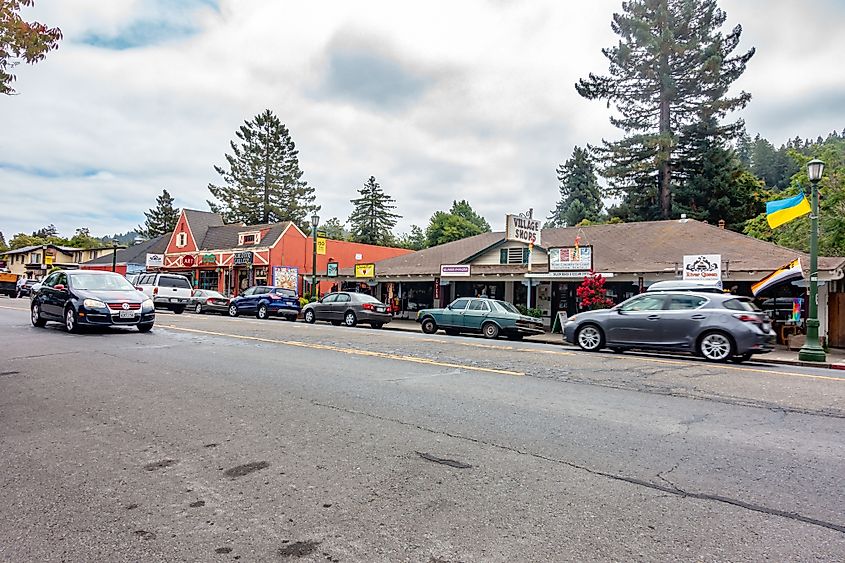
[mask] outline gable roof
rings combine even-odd
[[[487,232],[467,238],[396,257],[378,261],[376,270],[377,276],[404,275],[430,275],[434,273],[439,274],[441,264],[458,264],[494,245],[504,239],[504,232]]]
[[[82,248],[62,246],[51,244],[45,244],[41,245],[34,245],[7,251],[2,253],[4,255],[20,254],[43,249],[52,248],[56,249],[65,254],[71,255],[70,254],[76,251],[87,250]]]
[[[202,248],[202,243],[205,238],[209,228],[223,226],[224,222],[222,216],[218,213],[188,209],[184,209],[185,218],[188,223],[190,230],[198,249]]]
[[[167,247],[172,233],[170,233],[124,248],[118,249],[115,259],[116,263],[125,264],[146,264],[146,253],[160,254],[164,253]],[[102,264],[112,264],[112,253],[97,258],[84,263],[93,265]]]
[[[253,225],[234,224],[208,227],[204,238],[198,240],[198,245],[201,250],[211,250],[237,248],[247,248],[272,246],[292,223],[288,222]],[[245,245],[239,244],[239,233],[258,231],[262,232],[260,241],[257,245],[253,244]]]

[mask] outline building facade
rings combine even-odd
[[[87,249],[46,244],[42,245],[30,246],[8,251],[3,256],[6,266],[11,272],[29,279],[39,280],[46,276],[47,272],[54,267],[58,266],[67,269],[74,269],[89,261],[105,256],[111,256],[115,249],[113,246],[107,246]]]

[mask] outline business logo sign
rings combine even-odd
[[[217,262],[216,255],[211,253],[203,254],[200,258],[200,264],[205,265],[216,265]]]
[[[164,263],[164,254],[156,254],[146,253],[146,265],[149,269],[149,267],[163,267]]]
[[[593,257],[592,246],[574,246],[572,247],[557,247],[548,249],[549,267],[550,272],[560,271],[565,272],[579,272],[593,270]]]
[[[717,254],[709,254],[707,255],[685,255],[683,262],[683,275],[681,279],[691,281],[721,281],[721,255]]]
[[[251,265],[253,262],[253,252],[238,252],[233,254],[233,265]]]
[[[355,278],[371,278],[375,277],[375,265],[371,263],[369,264],[355,264]]]
[[[182,265],[189,268],[194,266],[196,262],[196,260],[194,256],[190,255],[187,255],[182,257]]]
[[[339,273],[339,264],[336,262],[327,262],[327,277],[333,278],[338,277]]]
[[[469,276],[471,273],[471,266],[468,264],[461,265],[440,265],[440,277],[454,277]]]
[[[298,293],[298,272],[299,274],[298,268],[282,266],[273,266],[273,286],[292,290]]]
[[[512,214],[506,215],[506,240],[538,245],[541,245],[541,222],[535,219]]]

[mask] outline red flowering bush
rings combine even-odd
[[[607,291],[605,288],[605,279],[601,274],[591,271],[589,275],[584,277],[582,284],[578,287],[576,292],[582,309],[589,310],[610,308],[614,306],[614,302],[607,297]]]

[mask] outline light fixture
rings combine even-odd
[[[823,161],[817,159],[813,159],[807,163],[807,167],[808,177],[811,182],[818,182],[822,177],[825,165]]]
[[[314,229],[316,229],[319,223],[319,218],[318,214],[314,213],[311,217],[311,222]]]

